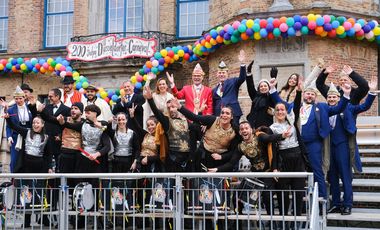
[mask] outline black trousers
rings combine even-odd
[[[279,150],[279,155],[281,162],[280,167],[280,171],[285,172],[305,172],[305,166],[301,151],[299,147],[295,147],[297,148],[292,148],[283,150]],[[292,192],[293,197],[295,196],[295,200],[293,199],[293,206],[292,204],[293,212],[297,215],[301,215],[302,211],[302,199],[305,194],[304,190],[305,184],[305,179],[301,178],[280,178],[277,185],[279,189],[283,190],[299,190],[296,192]],[[287,215],[289,210],[289,206],[290,202],[289,197],[289,191],[285,191],[277,195],[280,195],[278,199],[280,208],[280,214]]]

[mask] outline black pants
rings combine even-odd
[[[279,156],[281,160],[280,171],[285,172],[305,172],[305,166],[303,158],[299,147],[288,149],[279,151]],[[290,189],[299,191],[292,193],[293,197],[295,193],[295,200],[293,198],[293,202],[295,201],[295,205],[292,205],[293,211],[296,215],[301,215],[302,211],[302,199],[305,194],[304,190],[305,184],[305,178],[280,178],[278,182],[278,188],[282,190],[288,190]],[[280,195],[278,199],[280,208],[280,214],[287,215],[289,210],[289,206],[290,202],[289,197],[289,191],[285,191],[277,195]]]

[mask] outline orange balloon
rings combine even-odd
[[[206,40],[204,38],[201,42],[201,45],[204,46],[205,46],[206,42]]]
[[[223,43],[224,38],[222,38],[222,37],[218,35],[216,39],[217,42],[219,43]]]
[[[241,34],[241,38],[244,40],[248,40],[249,38],[249,37],[245,32]]]
[[[324,31],[322,26],[317,26],[315,30],[315,34],[319,35]]]
[[[166,63],[170,63],[171,62],[171,58],[168,56],[167,56],[164,58],[165,62]]]
[[[352,24],[353,27],[355,23],[355,19],[354,18],[350,18],[346,20]]]
[[[285,23],[286,23],[287,17],[284,17],[284,16],[280,18],[280,22]]]
[[[149,61],[147,61],[146,64],[145,64],[147,68],[152,68],[153,66],[151,62]],[[166,57],[165,56],[165,58],[166,58]]]
[[[54,71],[54,67],[50,66],[48,68],[49,73],[50,72]]]

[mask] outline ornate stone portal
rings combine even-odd
[[[272,5],[269,7],[268,11],[270,12],[279,11],[292,10],[294,8],[292,4],[287,0],[274,0]]]

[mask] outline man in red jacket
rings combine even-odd
[[[196,114],[207,115],[213,115],[212,96],[212,91],[209,87],[202,85],[202,82],[205,74],[202,69],[199,63],[195,66],[192,75],[192,80],[193,84],[184,86],[179,92],[175,85],[173,74],[166,73],[169,81],[170,81],[173,95],[179,99],[185,99],[185,108],[191,111]]]

